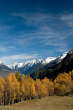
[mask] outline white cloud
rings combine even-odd
[[[0,46],[0,52],[6,52],[10,50],[17,48],[13,46],[6,47],[8,46]]]
[[[43,26],[45,27],[42,27],[35,32],[27,33],[25,35],[25,33],[21,35],[20,36],[17,40],[16,38],[16,41],[20,46],[23,45],[26,47],[27,46],[32,46],[33,49],[33,45],[36,46],[38,42],[39,46],[40,48],[40,45],[51,46],[58,47],[57,49],[57,51],[59,47],[59,49],[60,51],[60,48],[64,47],[62,48],[66,48],[67,45],[66,44],[64,41],[66,39],[67,33],[61,33],[57,31],[55,31],[47,26]]]
[[[21,54],[16,54],[18,55],[6,56],[0,57],[0,61],[1,61],[6,64],[15,63],[13,62],[18,62],[22,61],[22,62],[30,60],[38,57],[38,54],[29,55]]]
[[[73,27],[73,14],[66,14],[62,16],[61,15],[61,20],[65,22],[69,27]]]
[[[39,43],[39,45],[44,45],[51,46],[55,47],[57,51],[63,51],[67,49],[68,47],[68,43],[67,45],[66,39],[67,41],[69,37],[73,35],[73,28],[72,30],[73,24],[73,14],[62,14],[56,15],[48,14],[41,12],[37,13],[13,13],[12,16],[17,18],[18,20],[18,17],[22,18],[24,25],[36,27],[36,30],[30,32],[24,33],[21,34],[19,39],[17,39],[18,42],[16,43],[19,43],[21,45],[30,46],[34,44],[34,47],[37,43],[38,41]],[[71,27],[70,29],[67,27]]]
[[[41,12],[37,13],[16,13],[10,14],[13,16],[18,18],[19,17],[23,19],[24,24],[28,25],[29,26],[35,26],[38,27],[36,26],[41,27],[39,26],[44,25],[51,22],[55,19],[57,19],[57,17],[52,15],[49,15],[45,13],[39,13]]]

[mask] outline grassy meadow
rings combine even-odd
[[[73,97],[69,96],[63,96],[65,97],[59,96],[47,96],[49,97],[45,97],[40,99],[35,99],[28,101],[26,101],[22,102],[7,106],[0,106],[0,110],[73,110]]]

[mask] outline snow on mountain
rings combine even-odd
[[[50,63],[52,61],[56,59],[56,57],[50,57],[46,58],[44,62],[46,63]]]
[[[68,52],[66,52],[61,55],[62,56],[56,57],[49,57],[45,59],[45,63],[49,63],[55,60],[57,60],[61,61],[66,57]]]
[[[6,66],[10,67],[8,68],[15,69],[16,67],[19,68],[23,66],[23,63],[14,63]]]
[[[66,51],[64,54],[56,58],[57,57],[48,57],[44,59],[43,58],[39,59],[34,59],[22,62],[16,62],[12,64],[6,65],[1,61],[0,60],[0,64],[1,68],[7,68],[5,69],[9,72],[8,73],[11,71],[14,71],[12,72],[17,71],[18,71],[22,74],[25,74],[23,73],[28,74],[30,73],[31,74],[35,72],[41,70],[39,69],[45,68],[43,67],[47,65],[45,64],[49,64],[49,67],[53,65],[58,64],[60,62],[66,57],[67,53]]]
[[[68,52],[66,52],[61,55],[62,56],[57,57],[56,62],[59,63],[66,57]]]
[[[36,60],[38,59],[35,59],[31,60],[25,61],[24,65],[28,65],[27,64],[31,65],[35,64],[40,63],[44,60],[42,59],[40,59]]]
[[[38,69],[42,68],[44,65],[49,64],[54,61],[55,63],[55,64],[60,62],[66,57],[67,53],[66,51],[64,54],[56,58],[57,57],[48,57],[45,59],[34,59],[26,61],[22,63],[23,62],[17,63],[16,63],[8,65],[9,68],[14,70],[15,72],[17,70],[21,73],[26,73],[30,72],[34,70],[35,71]],[[36,68],[37,68],[37,69],[36,70]]]
[[[36,64],[43,61],[42,60],[42,59],[37,60],[35,59],[31,60],[30,60],[23,62],[25,63],[15,63],[8,65],[9,68],[14,69],[17,67],[18,68],[20,68],[26,66],[26,65],[31,66],[34,64]]]
[[[55,57],[49,57],[44,60],[42,59],[35,59],[26,61],[23,63],[14,63],[7,66],[12,69],[18,68],[21,68],[27,65],[31,67],[32,65],[40,63],[42,64],[46,64],[51,62],[52,61],[56,59]]]
[[[68,52],[66,52],[59,57],[61,60],[65,58],[66,57]]]

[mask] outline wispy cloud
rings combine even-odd
[[[69,27],[73,27],[73,14],[63,14],[65,15],[61,16],[61,20],[63,20]]]
[[[12,46],[6,47],[8,46],[0,46],[0,52],[6,52],[16,48],[17,47]]]
[[[3,31],[3,32],[8,30],[12,29],[12,26],[6,25],[0,25],[0,32]]]
[[[12,16],[22,18],[24,20],[24,24],[28,25],[32,26],[30,25],[35,26],[39,26],[40,28],[40,25],[44,25],[48,23],[52,22],[53,19],[57,19],[58,18],[52,15],[50,15],[43,13],[13,13]]]
[[[58,14],[60,15],[56,14],[58,15],[52,14],[54,15],[41,12],[37,12],[39,13],[13,13],[12,16],[18,18],[16,19],[21,18],[20,20],[22,19],[24,26],[28,26],[28,27],[32,26],[37,28],[36,29],[30,32],[25,33],[24,31],[17,40],[20,45],[24,45],[25,43],[25,47],[27,45],[29,46],[34,45],[34,47],[37,43],[38,41],[40,46],[41,45],[51,46],[55,47],[56,51],[58,51],[65,52],[63,51],[67,50],[68,46],[68,43],[66,42],[70,37],[71,36],[73,35],[73,28],[72,30],[73,22],[73,14]],[[72,28],[67,28],[70,27]]]
[[[20,35],[20,36],[17,40],[16,38],[16,42],[19,43],[17,44],[21,46],[22,45],[26,47],[29,46],[30,47],[31,45],[33,49],[33,45],[35,47],[39,42],[39,47],[42,45],[49,46],[47,47],[51,46],[56,47],[57,51],[64,50],[67,48],[67,44],[66,44],[65,40],[68,34],[63,32],[63,33],[56,31],[51,28],[47,27],[49,26],[45,26],[43,27],[42,27],[36,31],[34,32],[28,33],[24,34],[26,33]],[[64,49],[61,49],[62,48]]]
[[[17,55],[8,56],[4,56],[0,58],[0,61],[5,62],[3,63],[8,64],[16,62],[22,62],[20,61],[24,62],[30,60],[31,60],[38,57],[40,55],[36,54],[27,55],[25,54],[15,54]]]

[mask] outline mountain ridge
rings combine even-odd
[[[58,74],[65,72],[69,72],[73,70],[73,49],[71,50],[70,51],[66,53],[65,57],[59,62],[52,62],[52,64],[48,64],[41,70],[36,73],[34,77],[34,74],[31,74],[31,77],[36,78],[38,78],[43,79],[45,77],[52,78],[50,79],[55,79],[56,78]],[[51,65],[51,66],[50,67],[50,65]],[[36,76],[37,76],[38,77],[36,77]]]
[[[49,68],[53,67],[54,65],[58,64],[65,58],[68,53],[69,52],[66,52],[61,55],[62,56],[56,57],[48,57],[45,59],[35,59],[27,61],[22,63],[22,62],[19,63],[15,62],[14,64],[6,65],[2,62],[0,64],[0,68],[1,70],[0,75],[2,75],[2,71],[4,73],[5,72],[5,76],[9,74],[9,72],[16,72],[17,71],[21,73],[22,74],[24,74],[29,75],[30,73],[30,75],[40,71],[41,69],[42,71],[45,67],[47,71],[48,67]],[[5,67],[5,71],[4,70]]]

